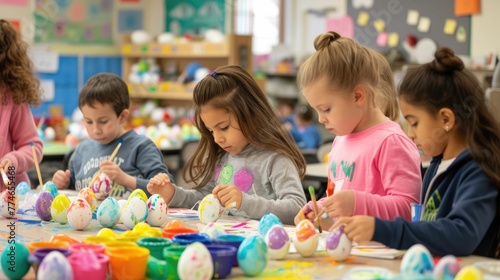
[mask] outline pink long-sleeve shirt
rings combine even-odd
[[[411,220],[411,203],[418,203],[421,190],[421,182],[420,157],[417,147],[404,133],[398,124],[392,121],[387,121],[363,131],[343,136],[337,136],[334,140],[328,158],[329,167],[328,174],[329,184],[335,183],[335,191],[342,190],[353,190],[355,195],[353,215],[368,215],[391,220],[399,216],[407,220]]]
[[[30,142],[33,142],[38,161],[42,161],[42,153],[43,143],[39,137],[29,105],[25,103],[20,104],[16,104],[10,98],[5,105],[0,100],[0,159],[7,158],[11,160],[15,169],[15,179],[16,185],[23,181],[30,183],[26,171],[35,167],[34,159]],[[0,186],[6,187],[1,179]]]

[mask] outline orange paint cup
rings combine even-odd
[[[128,247],[124,248],[119,248],[112,250],[106,250],[106,254],[110,257],[110,263],[112,275],[112,279],[120,280],[119,279],[141,280],[145,278],[146,274],[147,263],[150,253],[148,249],[141,247]]]
[[[43,248],[53,248],[68,249],[69,245],[69,243],[60,241],[40,241],[36,242],[33,242],[27,243],[28,251],[29,249],[30,254],[33,254],[35,250]]]
[[[167,228],[162,231],[162,233],[163,237],[171,239],[176,235],[178,234],[189,233],[197,233],[198,231],[193,229],[187,228]]]

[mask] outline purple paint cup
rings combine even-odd
[[[230,245],[212,244],[206,246],[210,253],[212,258],[214,267],[214,271],[213,278],[216,279],[225,278],[230,275],[232,268],[234,264],[237,251],[235,247]]]
[[[239,247],[245,238],[246,237],[242,235],[232,234],[222,234],[224,235],[220,235],[215,239],[214,244],[223,245],[228,245],[233,246],[236,250],[237,251]],[[233,266],[238,266],[238,262],[236,254],[234,258]]]

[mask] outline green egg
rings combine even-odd
[[[30,268],[28,261],[29,251],[25,245],[21,243],[16,242],[12,244],[6,244],[2,253],[1,262],[1,266],[4,274],[10,279],[22,279],[27,272]]]

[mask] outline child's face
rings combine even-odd
[[[225,110],[215,108],[208,106],[203,106],[201,109],[200,116],[207,129],[212,133],[214,141],[227,152],[233,155],[239,154],[248,144],[248,142],[242,133],[235,118]]]
[[[437,117],[432,115],[422,108],[407,103],[404,99],[400,98],[399,103],[402,114],[408,123],[408,135],[415,143],[420,150],[427,156],[436,156],[442,154],[446,147],[447,143],[447,138],[441,121]]]
[[[304,88],[304,96],[313,109],[317,110],[318,116],[318,121],[326,126],[324,127],[332,133],[340,136],[349,134],[356,131],[355,130],[361,120],[363,112],[356,103],[354,95],[346,92],[332,89],[325,77],[321,77],[308,86]]]
[[[111,104],[102,104],[96,101],[93,105],[94,106],[84,105],[81,109],[83,115],[85,127],[90,137],[98,142],[102,144],[107,144],[121,136],[124,132],[123,125],[128,115],[128,110],[123,111],[120,116],[116,116]]]

